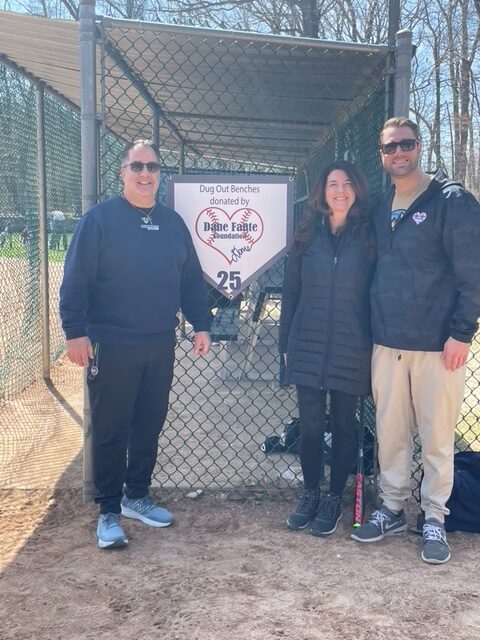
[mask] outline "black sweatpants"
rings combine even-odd
[[[326,418],[326,398],[327,392],[310,387],[297,385],[297,392],[300,423],[300,458],[304,480],[305,489],[318,489],[320,480]],[[330,491],[336,495],[342,495],[355,458],[355,418],[358,396],[338,391],[330,391],[330,426],[332,434],[332,447],[330,473]]]
[[[100,504],[100,513],[120,513],[120,503],[124,487],[128,498],[140,498],[147,494],[157,457],[158,439],[166,417],[173,372],[175,341],[174,333],[169,331],[159,343],[136,346],[102,344],[94,344],[94,359],[89,368],[87,377],[92,421],[92,448],[93,477],[97,492],[96,502]]]

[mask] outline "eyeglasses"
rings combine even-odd
[[[398,146],[400,146],[401,150],[405,152],[413,150],[419,142],[417,139],[404,139],[400,141],[396,142],[391,142],[380,145],[380,149],[384,155],[388,155],[392,154],[396,151]]]
[[[148,172],[155,173],[160,170],[160,164],[156,162],[149,162],[145,163],[138,161],[133,161],[133,162],[123,165],[123,167],[130,167],[133,172],[137,173],[141,173],[145,167]]]

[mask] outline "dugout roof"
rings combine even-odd
[[[173,146],[183,143],[201,155],[207,146],[210,151],[252,160],[264,159],[268,149],[292,166],[304,158],[312,144],[325,138],[336,124],[347,117],[355,104],[385,72],[389,47],[240,32],[215,30],[102,18],[98,21],[99,36],[105,47],[97,47],[98,114],[103,114],[108,128],[126,141],[138,134],[139,126],[146,126],[152,107],[156,109],[162,123],[162,145]],[[46,19],[8,12],[0,12],[0,61],[14,65],[78,108],[80,103],[80,72],[77,22]]]

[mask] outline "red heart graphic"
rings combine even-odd
[[[242,208],[229,215],[222,209],[218,207],[209,207],[200,212],[195,223],[196,235],[202,242],[222,255],[229,265],[237,261],[242,254],[251,250],[252,246],[258,242],[263,235],[264,227],[262,219],[258,212],[250,208]]]

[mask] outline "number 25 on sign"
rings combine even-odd
[[[241,282],[240,271],[229,271],[231,272],[224,271],[220,271],[217,273],[217,277],[219,280],[219,289],[226,291],[229,287],[233,292],[241,287]],[[229,286],[227,288],[227,281]]]

